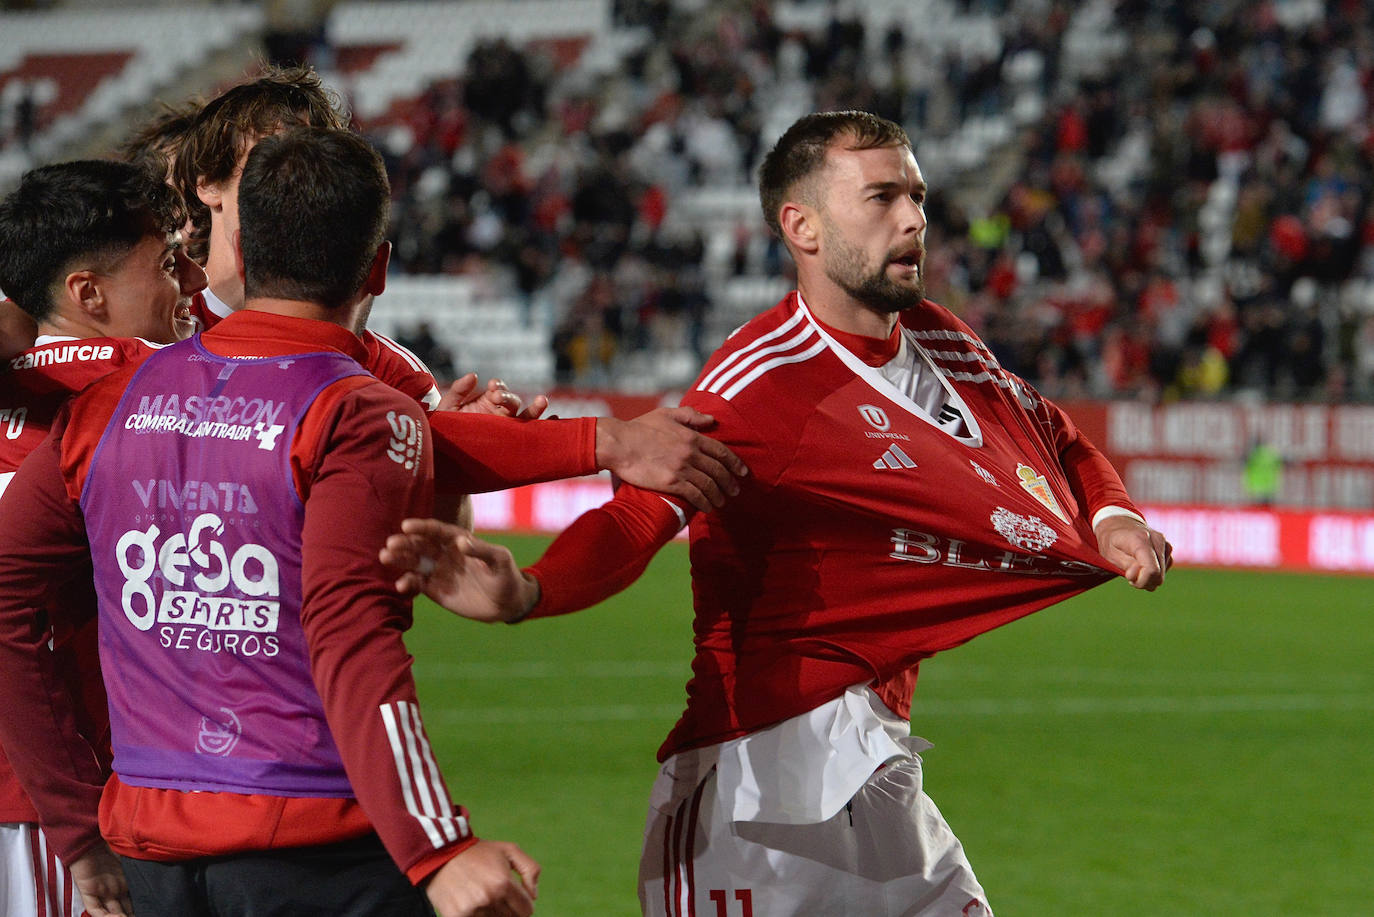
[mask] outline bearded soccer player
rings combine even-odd
[[[362,370],[366,349],[352,330],[365,299],[383,290],[390,247],[383,240],[390,194],[380,156],[360,138],[343,131],[300,128],[258,144],[243,171],[241,258],[247,304],[213,328],[99,381],[72,400],[50,435],[23,463],[0,507],[0,737],[59,854],[75,858],[106,841],[120,858],[139,915],[428,915],[530,914],[538,866],[514,845],[477,839],[448,794],[425,732],[402,635],[411,623],[410,602],[395,595],[374,551],[403,516],[432,505],[432,470],[427,425],[418,404]],[[98,827],[92,814],[101,791],[100,772],[61,692],[48,696],[36,622],[42,597],[73,555],[89,546],[99,604],[101,662],[108,688],[114,775],[104,787]],[[102,908],[118,913],[122,902],[96,896]],[[101,877],[118,888],[119,871]]]
[[[11,359],[0,383],[0,493],[24,459],[44,438],[60,405],[87,384],[186,335],[189,298],[205,286],[205,273],[184,253],[178,231],[186,216],[180,197],[157,178],[130,165],[101,161],[78,161],[44,167],[25,174],[18,188],[0,203],[0,281],[36,327],[37,342]],[[0,911],[11,917],[63,917],[83,911],[67,870],[39,828],[37,815],[4,759],[0,760]],[[95,619],[83,620],[76,608],[93,608],[88,563],[85,576],[70,576],[52,600],[62,608],[51,616],[57,626],[50,635],[53,670],[81,701],[81,732],[93,741],[108,764],[105,699],[95,658]]]
[[[705,511],[719,505],[737,489],[734,478],[746,472],[743,463],[718,442],[695,431],[709,427],[712,419],[687,408],[659,409],[629,422],[610,417],[584,418],[515,424],[510,416],[532,421],[543,412],[548,400],[540,395],[527,407],[497,379],[478,393],[475,373],[459,379],[442,399],[429,370],[413,353],[392,340],[363,328],[370,300],[359,315],[359,333],[367,349],[366,368],[383,381],[418,400],[432,415],[437,489],[446,504],[455,504],[460,495],[610,470],[621,479],[676,496]],[[195,310],[199,325],[209,329],[242,304],[244,292],[233,263],[233,238],[238,229],[238,188],[244,161],[255,143],[287,126],[303,124],[344,130],[348,121],[315,73],[305,68],[272,68],[254,80],[233,87],[203,106],[186,132],[174,160],[177,181],[196,221],[196,245],[205,244],[209,287]],[[461,413],[435,410],[456,406]]]
[[[796,260],[799,289],[737,331],[711,358],[684,402],[718,418],[716,432],[752,469],[740,495],[716,513],[690,519],[696,653],[685,712],[659,751],[662,766],[651,796],[640,874],[640,900],[646,915],[749,912],[755,915],[988,915],[991,907],[955,835],[923,789],[920,753],[931,745],[911,735],[912,696],[921,660],[1119,575],[1138,588],[1156,589],[1170,563],[1170,545],[1139,516],[1112,467],[1063,412],[1005,369],[967,325],[923,295],[926,184],[902,128],[865,112],[806,115],[785,133],[763,164],[759,189],[765,217]],[[558,615],[589,606],[630,583],[692,512],[686,507],[627,486],[608,504],[583,516],[526,572],[516,571],[508,553],[435,521],[409,520],[382,555],[405,571],[397,586],[424,590],[451,610],[486,621]]]

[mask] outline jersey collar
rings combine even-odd
[[[818,326],[839,343],[870,367],[881,367],[896,357],[899,352],[901,343],[901,327],[900,322],[895,323],[891,333],[886,339],[875,338],[854,334],[836,329],[823,322],[812,311],[811,316]]]
[[[235,311],[212,291],[208,286],[201,291],[207,311],[222,319],[226,318]]]

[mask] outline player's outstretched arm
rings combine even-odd
[[[424,594],[442,607],[458,615],[483,622],[514,621],[523,618],[538,601],[540,589],[537,581],[520,570],[508,548],[481,540],[461,527],[435,519],[404,519],[401,533],[390,535],[378,556],[383,563],[403,572],[396,582],[397,591],[407,595]]]
[[[1110,562],[1122,570],[1122,575],[1136,588],[1152,591],[1163,584],[1166,572],[1172,564],[1172,547],[1164,535],[1131,515],[1116,515],[1100,520],[1095,529],[1099,552]]]
[[[520,396],[510,391],[501,379],[490,379],[484,389],[478,390],[479,376],[471,371],[453,382],[440,400],[437,410],[455,410],[472,413],[483,413],[529,420],[538,419],[548,407],[549,401],[545,395],[537,395],[527,407]]]
[[[627,422],[607,417],[597,418],[596,453],[598,467],[609,470],[623,480],[645,489],[682,498],[703,513],[725,504],[726,498],[740,492],[736,478],[745,476],[749,469],[726,445],[700,433],[714,426],[714,419],[687,406],[673,408],[659,408]]]
[[[527,917],[533,913],[540,865],[513,843],[480,840],[450,860],[433,875],[425,886],[425,890],[439,917]]]
[[[105,844],[101,842],[69,864],[69,871],[76,886],[81,895],[85,910],[92,917],[135,917],[125,876],[118,860]]]

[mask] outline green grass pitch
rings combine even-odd
[[[937,657],[924,665],[913,712],[914,730],[937,745],[924,755],[926,787],[959,835],[999,917],[1093,913],[1129,917],[1315,917],[1369,913],[1374,852],[1374,579],[1176,569],[1163,590],[1148,596],[1116,581]],[[676,543],[665,549],[637,585],[599,608],[566,618],[512,627],[466,623],[430,606],[420,608],[410,637],[428,730],[456,797],[468,807],[479,835],[517,841],[545,867],[537,913],[552,917],[637,916],[635,878],[647,791],[656,771],[655,750],[680,711],[690,655],[690,607],[686,548]],[[522,562],[536,558],[546,539],[506,538]]]

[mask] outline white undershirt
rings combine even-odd
[[[789,824],[811,824],[825,821],[840,811],[879,767],[892,760],[911,756],[930,744],[910,735],[910,723],[893,713],[865,683],[852,686],[839,697],[772,726],[715,746],[718,792],[734,820]],[[961,413],[949,404],[947,389],[936,371],[903,332],[896,355],[876,370],[951,436],[967,438],[969,434]]]
[[[826,821],[841,810],[880,766],[895,759],[907,758],[930,745],[910,735],[910,724],[893,713],[867,685],[853,685],[839,697],[775,725],[716,746],[717,787],[720,799],[729,807],[733,820],[788,824],[811,824]]]
[[[908,398],[918,408],[928,415],[935,424],[956,438],[970,439],[970,432],[961,412],[950,402],[949,393],[942,378],[903,330],[899,335],[899,348],[897,354],[885,364],[876,368],[878,373]]]

